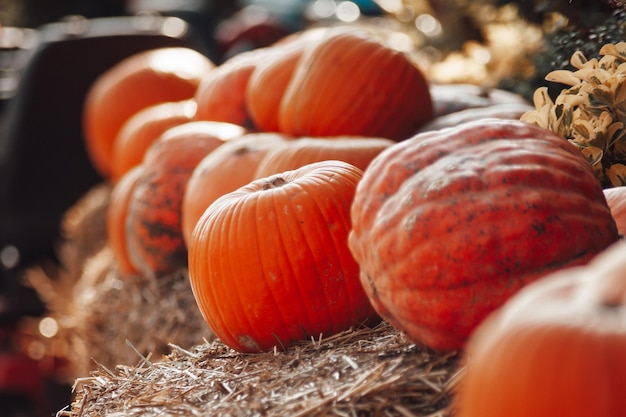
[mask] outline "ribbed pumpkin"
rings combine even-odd
[[[351,164],[363,170],[367,168],[372,159],[395,142],[391,139],[341,136],[333,138],[302,138],[284,143],[268,152],[260,162],[255,174],[255,178],[260,178],[295,169],[310,163],[328,160],[340,160]]]
[[[181,215],[183,194],[188,180],[197,164],[208,154],[227,141],[245,134],[244,127],[222,122],[190,122],[169,129],[148,149],[142,163],[142,173],[129,202],[127,230],[127,244],[131,263],[145,276],[161,276],[187,265],[187,250],[183,239]]]
[[[260,48],[255,50],[243,52],[230,58],[204,76],[194,96],[198,106],[195,120],[219,121],[237,124],[249,128],[253,127],[246,105],[245,93],[250,76],[259,62],[265,59],[269,59],[271,48]]]
[[[607,188],[603,190],[612,215],[616,222],[619,233],[622,237],[626,236],[626,186],[616,186],[618,187]]]
[[[580,417],[610,417],[623,416],[626,409],[626,355],[626,245],[620,241],[600,254],[585,266],[563,270],[547,276],[523,289],[481,325],[470,340],[464,359],[465,371],[455,401],[456,417],[552,417],[557,416]]]
[[[194,99],[176,102],[168,102],[152,105],[141,110],[130,117],[120,130],[113,144],[111,170],[112,168],[112,181],[117,181],[128,171],[141,162],[146,151],[152,143],[156,141],[160,135],[170,128],[192,121],[195,114],[196,106]]]
[[[427,81],[421,70],[403,53],[389,47],[376,35],[364,30],[343,27],[330,30],[303,55],[283,95],[279,110],[279,131],[295,136],[325,136],[348,135],[378,136],[398,140],[406,139],[433,117],[433,106]]]
[[[154,104],[175,101],[179,101],[193,98],[197,88],[204,76],[216,66],[213,62],[196,50],[182,47],[163,47],[136,53],[124,59],[100,75],[90,87],[86,95],[83,111],[83,120],[86,149],[95,167],[106,179],[111,176],[111,160],[114,141],[124,123],[138,111]]]
[[[142,166],[138,165],[131,169],[120,178],[114,186],[111,192],[110,200],[107,210],[107,238],[108,244],[112,251],[116,262],[119,277],[127,277],[137,275],[140,273],[131,260],[128,253],[127,236],[126,230],[129,210],[128,209],[132,194],[143,173]]]
[[[194,229],[189,246],[189,268],[190,280],[197,303],[210,328],[227,345],[241,352],[256,352],[287,348],[293,341],[331,335],[351,327],[380,321],[368,300],[359,281],[359,269],[347,247],[347,236],[350,229],[350,207],[356,186],[363,172],[352,165],[339,161],[324,161],[255,181],[219,198],[205,211]]]
[[[183,235],[185,242],[189,242],[193,228],[208,206],[218,198],[243,186],[255,179],[255,173],[258,165],[268,151],[281,145],[285,141],[293,139],[286,136],[274,133],[249,133],[225,143],[202,159],[196,167],[188,181],[183,198],[182,211]]]
[[[423,133],[389,148],[372,161],[358,187],[351,213],[353,226],[349,239],[350,248],[361,268],[361,280],[377,311],[394,326],[405,331],[412,340],[437,350],[453,350],[462,348],[470,332],[489,314],[525,285],[548,273],[569,266],[583,264],[618,239],[617,229],[606,202],[601,186],[590,165],[580,152],[567,141],[550,131],[513,120],[486,119],[434,132]]]
[[[271,56],[258,62],[248,81],[245,96],[247,110],[257,129],[265,131],[279,131],[278,114],[283,95],[305,50],[310,47],[322,37],[328,29],[318,27],[293,34],[271,47],[275,53]]]

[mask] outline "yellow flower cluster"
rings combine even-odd
[[[604,44],[599,52],[602,59],[588,59],[579,51],[573,54],[570,62],[577,71],[561,70],[552,71],[546,76],[546,80],[570,86],[560,92],[553,102],[549,95],[547,87],[537,88],[533,98],[535,109],[523,115],[520,120],[549,129],[561,135],[579,148],[591,163],[598,177],[605,187],[626,185],[626,41],[615,44]]]

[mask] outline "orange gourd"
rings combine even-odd
[[[183,198],[182,212],[183,234],[185,242],[189,242],[193,228],[208,206],[218,198],[243,186],[255,179],[256,168],[266,153],[272,149],[280,146],[285,141],[292,139],[283,135],[272,133],[249,133],[225,143],[202,159],[196,167],[188,181]]]
[[[395,142],[391,139],[341,136],[333,138],[299,138],[293,141],[286,142],[268,152],[258,166],[254,178],[260,178],[295,169],[310,163],[326,160],[340,160],[351,164],[363,170],[367,168],[372,159]]]
[[[594,258],[588,265],[570,268],[548,275],[523,289],[483,323],[472,336],[464,355],[465,372],[455,399],[455,417],[552,417],[557,416],[580,417],[614,417],[624,415],[626,408],[626,356],[626,243],[618,242]]]
[[[375,35],[367,31],[353,28],[336,28],[328,31],[324,37],[307,50],[300,60],[282,97],[279,109],[279,125],[280,131],[293,136],[326,136],[349,135],[376,136],[399,140],[408,138],[422,125],[433,118],[433,106],[427,81],[422,71],[402,52],[392,49]]]
[[[94,166],[106,179],[112,174],[111,162],[114,141],[124,123],[138,111],[153,104],[184,100],[193,98],[202,78],[216,66],[213,62],[196,50],[182,47],[165,47],[145,51],[135,54],[121,61],[100,75],[91,86],[86,95],[83,111],[83,119],[86,150]]]
[[[120,179],[124,174],[142,161],[145,153],[151,144],[157,140],[160,135],[170,128],[192,121],[196,107],[195,101],[191,100],[160,103],[144,108],[130,117],[120,130],[113,144],[112,163],[112,181],[114,182]]]
[[[379,321],[368,300],[359,281],[359,268],[347,248],[347,235],[350,229],[349,212],[356,186],[362,175],[362,170],[341,161],[324,161],[255,181],[221,197],[208,207],[197,223],[189,244],[189,272],[193,293],[200,309],[209,326],[226,345],[244,353],[284,349],[297,340],[326,337],[351,327]]]
[[[181,207],[186,184],[197,164],[208,154],[227,141],[245,134],[243,127],[223,122],[190,122],[169,129],[147,150],[142,165],[142,173],[129,202],[127,230],[127,245],[131,262],[145,276],[162,276],[187,265],[187,251],[182,234]]]
[[[522,287],[548,273],[568,266],[584,264],[619,238],[616,226],[591,165],[578,149],[554,132],[514,120],[485,119],[438,131],[421,133],[382,152],[372,161],[358,187],[351,213],[353,226],[349,239],[350,248],[361,268],[361,280],[376,310],[392,324],[418,343],[440,351],[461,350],[472,331],[488,314],[499,307]]]

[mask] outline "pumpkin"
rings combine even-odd
[[[373,158],[383,150],[395,143],[393,140],[384,138],[354,137],[343,136],[334,138],[299,138],[293,141],[286,142],[270,150],[259,163],[254,178],[260,178],[298,168],[309,163],[327,160],[340,160],[351,164],[361,169],[365,170]]]
[[[294,33],[272,46],[274,53],[269,58],[259,62],[250,76],[245,93],[246,108],[256,128],[263,131],[279,131],[278,112],[283,95],[305,50],[322,37],[328,28],[314,28],[300,32]]]
[[[283,135],[272,133],[249,133],[225,143],[202,159],[193,172],[187,183],[183,197],[182,210],[183,239],[188,243],[194,227],[200,217],[207,207],[218,198],[247,184],[255,178],[255,174],[258,164],[269,150],[280,146],[285,141],[292,139]]]
[[[117,267],[118,275],[123,278],[140,274],[139,270],[135,267],[130,258],[128,252],[126,226],[128,217],[128,209],[132,194],[137,184],[143,173],[141,165],[137,165],[124,174],[114,186],[111,192],[110,200],[107,210],[106,224],[107,230],[107,242],[112,251],[115,261]]]
[[[124,123],[138,111],[153,104],[186,100],[194,97],[197,88],[204,76],[214,68],[215,64],[208,58],[195,50],[183,47],[162,47],[133,54],[114,65],[96,78],[87,92],[83,109],[83,122],[84,136],[87,153],[95,168],[107,179],[111,176],[111,161],[114,141]]]
[[[196,122],[183,124],[169,129],[160,136],[147,151],[142,162],[142,174],[135,187],[129,203],[127,225],[127,246],[131,262],[145,276],[163,276],[187,265],[187,250],[183,239],[181,214],[183,197],[186,184],[194,169],[201,159],[227,141],[245,134],[244,127],[222,122]]]
[[[439,351],[450,351],[462,348],[472,330],[490,313],[525,285],[548,273],[569,266],[583,264],[619,238],[600,184],[584,156],[570,143],[551,131],[514,120],[484,119],[447,129],[419,134],[384,151],[372,161],[357,189],[351,213],[353,228],[349,237],[350,248],[361,269],[361,280],[376,310],[394,326],[404,331],[415,342]]]
[[[347,246],[347,236],[350,229],[350,207],[356,186],[362,175],[362,170],[342,161],[324,161],[254,181],[217,199],[198,220],[189,244],[189,272],[192,289],[200,310],[211,329],[228,346],[240,352],[256,352],[288,348],[293,341],[329,336],[354,326],[377,323],[379,319],[370,304],[359,281],[359,269]]]
[[[594,258],[588,265],[570,268],[549,275],[526,287],[512,298],[499,310],[485,320],[472,336],[464,356],[465,372],[455,399],[456,416],[461,417],[549,417],[557,416],[580,417],[612,417],[624,415],[626,408],[626,356],[626,249],[626,244],[618,242]]]
[[[111,169],[112,169],[112,182],[119,180],[124,174],[135,166],[140,164],[147,149],[157,138],[169,128],[192,121],[196,107],[195,101],[191,100],[184,101],[159,103],[142,109],[129,118],[119,131],[113,145]]]
[[[612,215],[616,222],[618,230],[621,236],[626,236],[626,186],[616,186],[618,187],[605,188],[604,191],[605,196]]]
[[[246,107],[245,93],[249,78],[259,62],[269,57],[271,48],[260,48],[255,50],[242,52],[230,58],[210,72],[203,78],[195,94],[195,99],[198,105],[195,120],[220,121],[236,124],[250,128],[254,127]]]
[[[280,131],[293,136],[326,136],[349,135],[376,136],[399,140],[406,139],[433,117],[433,106],[427,81],[422,71],[402,52],[393,49],[372,33],[361,29],[340,27],[328,30],[326,34],[303,54],[281,99],[278,116]]]

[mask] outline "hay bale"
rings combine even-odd
[[[151,362],[150,357],[141,357],[135,366],[99,367],[90,377],[77,380],[74,386],[75,398],[71,406],[59,413],[58,417],[134,416],[139,417],[174,416],[189,417],[214,415],[229,416],[421,416],[442,417],[450,415],[450,398],[462,371],[457,366],[458,354],[441,355],[422,350],[385,322],[373,329],[366,328],[347,331],[329,338],[299,343],[284,352],[253,354],[237,353],[217,340],[186,349],[171,344],[171,354],[158,361]]]
[[[165,354],[169,352],[168,344],[175,343],[184,346],[192,346],[214,337],[204,321],[194,299],[186,270],[182,269],[170,275],[153,278],[139,276],[123,280],[118,274],[113,254],[106,240],[106,215],[111,189],[109,185],[103,184],[92,189],[66,213],[61,225],[62,241],[57,249],[60,265],[44,263],[27,271],[25,277],[44,302],[48,311],[48,315],[58,323],[58,330],[52,343],[44,340],[42,344],[55,347],[53,354],[57,356],[62,352],[62,360],[68,362],[70,383],[77,378],[86,376],[100,364],[112,367],[122,364],[129,365],[135,363],[137,355],[134,349],[144,353]]]

